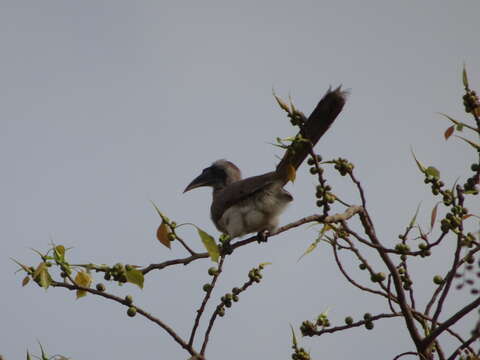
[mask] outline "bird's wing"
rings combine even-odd
[[[230,207],[255,194],[259,191],[272,184],[274,182],[279,180],[276,172],[270,172],[265,174],[251,177],[232,183],[217,193],[215,193],[211,207],[211,213],[213,221],[216,222],[220,219],[225,211]]]

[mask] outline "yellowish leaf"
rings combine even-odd
[[[158,227],[156,235],[159,242],[168,248],[171,249],[171,242],[169,236],[169,232],[170,234],[168,227],[166,223],[162,221],[161,225]]]
[[[462,81],[465,88],[465,89],[469,89],[468,77],[466,67],[466,66],[464,63],[462,74]]]
[[[422,173],[425,173],[426,168],[425,167],[416,157],[413,151],[413,149],[411,149],[411,152],[417,165],[419,169]]]
[[[52,281],[52,279],[49,273],[48,272],[47,264],[45,262],[41,262],[37,267],[32,277],[37,284],[42,287],[46,289],[48,288]]]
[[[22,268],[25,272],[30,273],[30,271],[29,267],[23,264],[12,258],[10,259],[13,261]]]
[[[288,105],[282,99],[276,95],[274,91],[272,91],[274,97],[277,102],[282,109],[288,113],[290,113],[290,109]]]
[[[26,276],[22,281],[22,286],[26,286],[29,282],[30,281],[30,277],[28,276]]]
[[[62,261],[64,260],[65,252],[65,248],[63,245],[59,245],[54,247],[54,256],[56,260]]]
[[[137,269],[129,269],[131,270],[127,270],[126,273],[127,281],[134,284],[138,285],[143,290],[144,278],[143,272]]]
[[[220,252],[218,246],[215,241],[213,237],[204,231],[197,227],[197,230],[200,237],[212,261],[213,261],[218,263],[219,255],[220,257]]]
[[[437,215],[437,210],[439,203],[437,203],[432,210],[431,215],[431,226],[430,230],[432,230],[435,224],[436,219]]]
[[[287,179],[293,183],[295,183],[294,182],[296,178],[296,171],[294,167],[290,164],[288,164],[286,168],[287,174]]]
[[[320,240],[321,239],[316,239],[315,242],[314,242],[311,244],[309,246],[303,254],[298,258],[297,262],[301,260],[302,258],[310,253],[314,250],[315,250]]]
[[[77,285],[85,288],[89,288],[92,282],[92,280],[91,275],[84,271],[79,271],[81,272],[78,272],[74,280]],[[76,295],[77,299],[86,296],[87,292],[84,290],[77,290]]]
[[[459,138],[463,140],[467,143],[473,147],[478,151],[480,150],[480,145],[470,140],[460,136],[456,136]]]

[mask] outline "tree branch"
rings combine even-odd
[[[184,349],[189,352],[192,357],[198,357],[198,355],[189,344],[186,343],[172,328],[156,317],[148,313],[142,309],[135,305],[137,313],[143,316],[156,324],[162,328]],[[56,287],[60,287],[65,288],[72,291],[81,290],[86,291],[86,292],[112,300],[125,306],[131,306],[131,304],[124,299],[114,295],[96,290],[97,289],[88,288],[73,284],[70,284],[63,282],[52,281],[51,286]]]
[[[421,349],[425,349],[444,331],[477,307],[480,306],[480,297],[479,297],[453,315],[448,319],[436,328],[427,336],[421,341],[420,346]]]
[[[195,336],[195,334],[197,329],[202,315],[204,311],[206,305],[214,288],[216,283],[219,276],[222,271],[223,264],[225,259],[226,258],[222,256],[220,261],[219,264],[217,271],[213,277],[212,281],[211,281],[209,289],[207,290],[200,307],[197,311],[197,314],[195,318],[194,323],[189,340],[188,344],[192,347]]]

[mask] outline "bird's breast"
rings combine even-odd
[[[285,190],[276,184],[272,184],[242,200],[226,209],[218,220],[214,221],[218,229],[223,232],[229,234],[232,238],[265,230],[272,231],[278,226],[278,218],[288,204],[294,198]]]

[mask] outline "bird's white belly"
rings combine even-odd
[[[275,191],[265,191],[256,196],[246,199],[238,204],[232,206],[225,211],[219,221],[219,228],[233,238],[247,234],[267,230],[271,232],[275,230],[278,225],[280,213],[284,210],[287,204],[291,201],[291,196],[288,197]]]

